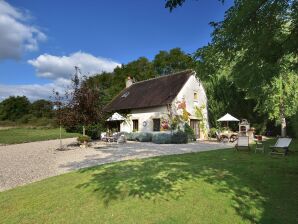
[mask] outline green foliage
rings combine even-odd
[[[0,120],[6,120],[15,121],[25,115],[29,113],[30,107],[30,103],[26,96],[12,96],[4,100],[0,103]]]
[[[131,133],[126,133],[125,135],[127,139],[127,140],[132,141],[137,141],[137,139],[136,139],[138,135],[138,133],[136,132],[129,132]]]
[[[146,132],[138,132],[140,133],[136,133],[136,137],[134,138],[138,141],[143,142],[151,142],[152,140],[152,133]]]
[[[298,138],[298,113],[296,113],[296,114],[292,116],[289,120],[288,130],[288,134],[292,137]]]
[[[214,128],[210,128],[209,132],[209,136],[213,138],[216,138],[216,133],[218,129]]]
[[[152,137],[152,142],[158,144],[170,144],[172,142],[172,138],[171,134],[167,133],[162,133],[158,132],[160,133],[154,133]]]
[[[196,139],[193,129],[190,127],[188,123],[185,123],[184,126],[184,131],[186,134],[188,138],[188,140],[192,141]]]
[[[85,135],[84,136],[82,135],[77,137],[77,141],[81,143],[88,142],[92,141],[91,140],[91,138],[89,136]]]
[[[262,1],[240,0],[233,3],[235,4],[227,10],[223,21],[210,23],[214,28],[212,35],[212,41],[209,45],[198,50],[195,56],[199,59],[198,68],[198,73],[203,75],[202,79],[206,82],[212,85],[208,87],[211,124],[216,125],[215,118],[219,113],[219,111],[232,112],[235,106],[240,110],[251,112],[258,112],[259,117],[277,119],[282,121],[282,127],[285,127],[286,119],[297,112],[297,96],[298,94],[297,81],[290,81],[297,78],[298,57],[297,56],[298,43],[297,39],[298,33],[298,2],[290,0],[278,1]],[[217,89],[214,82],[214,78],[220,81],[224,77],[231,86],[225,85],[221,86],[227,92],[220,96],[211,93]],[[183,4],[185,0],[167,0],[165,6],[171,10]],[[253,119],[253,113],[250,113],[252,118],[246,117],[254,122],[259,123],[261,119]],[[259,126],[260,131],[266,125]],[[226,98],[222,102],[221,98]]]
[[[103,129],[103,127],[99,124],[93,124],[86,126],[86,131],[85,129],[86,135],[91,136],[89,137],[93,140],[99,139],[101,134],[101,132]]]
[[[189,138],[187,133],[180,130],[177,130],[179,131],[173,133],[171,137],[171,143],[176,144],[187,144],[188,142],[188,140]]]
[[[170,52],[164,51],[160,51],[155,57],[153,61],[153,67],[156,74],[160,75],[164,75],[169,74],[183,70],[189,69],[193,69],[196,67],[196,63],[193,58],[189,55],[185,54],[180,48],[174,48],[169,51]]]
[[[260,103],[259,108],[263,109],[269,114],[269,118],[273,120],[277,120],[282,116],[281,113],[284,113],[284,116],[289,117],[293,116],[297,112],[298,104],[298,75],[293,73],[288,73],[279,77],[273,78],[271,83],[266,84],[263,88],[264,93],[267,96],[264,102]],[[282,111],[281,109],[281,104],[286,105]]]
[[[31,114],[36,117],[39,118],[43,117],[47,118],[51,118],[53,115],[53,103],[50,101],[46,101],[48,100],[40,99],[42,100],[37,100],[32,103],[31,102],[30,110],[30,114]]]

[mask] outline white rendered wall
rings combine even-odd
[[[175,111],[174,113],[181,115],[182,111],[177,109],[177,103],[185,98],[186,104],[186,109],[190,114],[190,119],[198,119],[196,116],[196,112],[195,108],[196,106],[200,108],[204,105],[203,113],[204,121],[205,119],[206,130],[209,130],[208,114],[207,105],[207,97],[204,88],[198,79],[193,74],[185,84],[180,91],[177,96],[172,103],[172,110]],[[169,113],[166,106],[161,106],[159,107],[154,107],[139,109],[135,109],[130,112],[132,113],[128,115],[125,121],[121,123],[120,128],[121,131],[132,132],[133,130],[132,120],[138,120],[139,126],[139,132],[153,132],[153,118],[164,118],[168,119],[168,115]],[[198,98],[196,101],[194,98],[194,92],[198,93]],[[201,138],[207,137],[201,132]],[[143,123],[146,122],[146,125]]]
[[[201,82],[197,79],[195,75],[192,75],[185,84],[180,91],[177,96],[174,100],[172,104],[172,108],[176,106],[179,101],[181,102],[184,98],[185,99],[186,105],[186,109],[191,115],[190,114],[190,119],[196,119],[196,112],[195,107],[201,108],[203,105],[204,109],[202,111],[206,130],[208,131],[209,129],[208,113],[207,106],[207,96],[203,86]],[[198,95],[197,100],[194,99],[194,95],[195,91]],[[205,137],[201,131],[201,138]],[[183,112],[178,110],[177,113],[180,114]]]
[[[121,123],[120,128],[121,131],[130,132],[134,131],[133,130],[132,120],[138,120],[139,126],[139,131],[142,132],[152,132],[153,130],[153,119],[158,118],[167,118],[168,116],[167,106],[161,106],[159,107],[154,107],[139,109],[135,109],[130,112],[132,113],[128,115],[126,120],[125,121]]]

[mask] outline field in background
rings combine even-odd
[[[11,128],[5,127],[0,129],[0,144],[11,144],[29,142],[46,140],[57,139],[59,138],[59,128]],[[67,133],[63,128],[62,134],[62,138],[65,138],[76,137],[80,134],[76,133]]]

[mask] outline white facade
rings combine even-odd
[[[138,124],[137,131],[142,132],[153,132],[153,119],[160,119],[161,127],[161,131],[169,131],[169,129],[163,128],[168,126],[163,126],[164,122],[168,122],[170,127],[170,114],[177,115],[181,117],[185,114],[187,114],[188,119],[183,122],[190,124],[197,125],[199,130],[198,138],[203,139],[207,137],[206,135],[209,129],[207,106],[207,97],[204,89],[202,83],[193,75],[189,77],[189,78],[171,104],[171,105],[138,109],[133,109],[130,114],[126,118],[126,120],[121,123],[120,127],[120,131],[129,132],[135,131],[133,125],[133,120],[136,120],[134,125]]]

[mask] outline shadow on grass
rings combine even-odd
[[[166,200],[176,200],[183,196],[187,190],[183,185],[187,182],[192,182],[196,188],[198,181],[203,181],[214,186],[219,193],[228,195],[232,201],[232,205],[236,212],[245,220],[255,223],[277,223],[281,220],[291,223],[297,219],[296,213],[288,215],[286,211],[294,212],[298,205],[296,201],[286,199],[283,192],[295,189],[292,187],[298,184],[297,160],[297,155],[281,160],[276,160],[271,158],[266,154],[242,153],[238,153],[231,150],[220,150],[209,152],[193,153],[182,155],[176,155],[140,160],[129,161],[111,164],[100,167],[95,167],[82,170],[79,172],[91,172],[92,178],[87,182],[76,187],[81,188],[90,188],[99,195],[107,207],[112,201],[120,200],[130,197],[135,197],[152,200],[159,198]],[[298,192],[290,192],[292,198],[298,196]],[[285,206],[280,210],[281,205]]]

